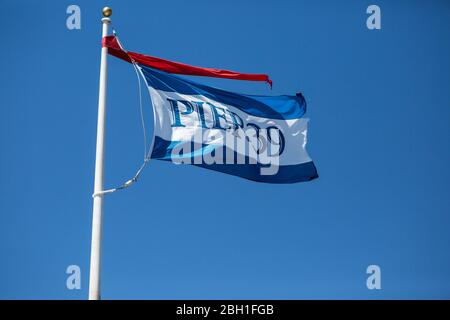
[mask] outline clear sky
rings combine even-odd
[[[248,299],[353,298],[450,298],[450,3],[446,1],[79,1],[8,1],[0,3],[0,148],[0,298],[87,299],[88,285],[101,32],[101,8],[109,4],[113,9],[112,21],[127,49],[194,65],[269,74],[275,83],[272,91],[263,83],[190,77],[195,81],[242,93],[271,95],[303,93],[307,99],[310,122],[308,150],[318,169],[320,178],[311,182],[286,185],[262,184],[203,169],[154,161],[145,169],[140,181],[129,189],[105,197],[102,290],[103,298],[172,299],[244,298]],[[113,57],[109,58],[105,187],[113,187],[130,178],[141,164],[143,148],[136,79],[132,66]],[[374,3],[381,7],[382,30],[366,29],[366,7]],[[66,29],[66,7],[72,3],[81,7],[81,30]],[[372,264],[381,266],[381,290],[366,289],[366,267]],[[75,264],[81,267],[81,290],[66,289],[66,267]],[[149,99],[145,94],[145,109],[150,112]]]

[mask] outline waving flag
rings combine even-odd
[[[193,66],[178,62],[171,61],[151,56],[124,50],[120,45],[116,36],[107,36],[102,38],[102,46],[108,48],[108,53],[119,58],[131,63],[133,61],[142,65],[146,66],[170,73],[177,74],[214,77],[239,80],[258,81],[265,81],[272,87],[272,82],[266,74],[250,74],[213,68],[208,68]]]
[[[172,74],[206,76],[239,80],[264,81],[272,85],[272,82],[266,74],[249,74],[226,70],[193,66],[124,50],[115,36],[105,36],[102,41],[102,46],[108,48],[108,53],[126,61],[137,65],[148,86],[154,110],[154,140],[150,158],[186,164],[190,164],[256,181],[272,183],[291,183],[311,180],[318,177],[316,168],[306,151],[308,119],[303,117],[306,111],[306,101],[300,93],[294,96],[255,96],[239,94],[199,84],[179,77]]]
[[[151,158],[193,165],[218,171],[256,181],[272,183],[290,183],[311,180],[318,177],[315,166],[306,151],[308,119],[302,117],[306,111],[306,102],[301,94],[294,96],[253,96],[234,93],[196,83],[143,65],[138,66],[148,86],[153,104],[155,124],[154,131],[155,136]]]

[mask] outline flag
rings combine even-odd
[[[303,117],[306,111],[306,102],[302,94],[275,96],[260,96],[239,94],[200,84],[138,63],[139,69],[148,87],[154,111],[154,137],[151,158],[181,164],[188,164],[237,176],[255,181],[271,183],[291,183],[311,180],[318,177],[316,167],[306,151],[308,119]]]
[[[133,62],[173,74],[177,74],[214,77],[238,80],[259,81],[266,81],[272,88],[272,82],[267,74],[255,74],[241,73],[239,72],[214,68],[207,68],[194,66],[155,57],[134,52],[124,50],[121,46],[116,36],[107,36],[102,38],[102,47],[108,47],[108,53],[130,63]]]

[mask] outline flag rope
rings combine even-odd
[[[154,141],[154,136],[151,145],[149,149],[147,149],[147,134],[144,115],[142,101],[142,92],[141,79],[135,61],[130,57],[138,82],[139,102],[139,106],[144,139],[144,160],[140,167],[134,176],[130,179],[125,182],[121,185],[115,188],[103,190],[95,193],[91,196],[94,197],[115,192],[127,188],[136,182],[140,176],[141,173],[151,158],[151,152]],[[128,53],[122,46],[117,36],[116,36],[116,32],[113,27],[113,33],[116,37],[118,43],[122,50],[128,55]]]

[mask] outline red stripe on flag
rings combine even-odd
[[[233,71],[210,68],[206,68],[194,66],[150,56],[128,51],[128,52],[123,51],[117,41],[116,36],[107,36],[102,39],[102,47],[108,47],[108,53],[119,58],[131,63],[132,59],[136,62],[152,68],[164,71],[170,73],[188,75],[203,76],[238,80],[261,81],[266,81],[272,88],[272,80],[270,80],[268,75],[262,74],[246,74]]]

